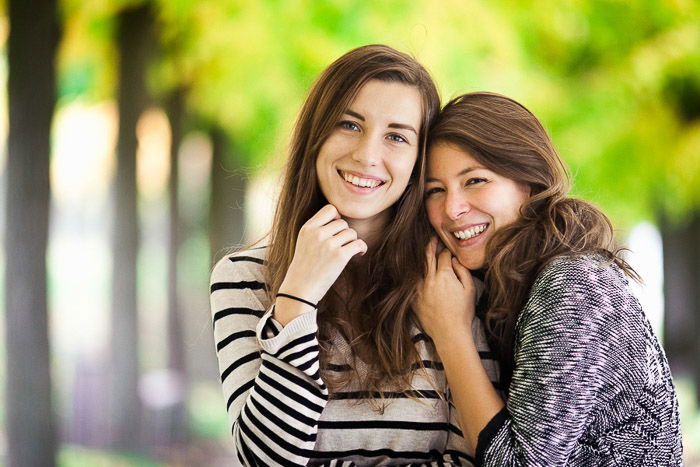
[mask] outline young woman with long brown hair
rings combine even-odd
[[[433,238],[426,251],[427,273],[415,301],[415,311],[441,357],[466,439],[480,466],[575,465],[669,466],[683,463],[677,400],[667,360],[639,304],[628,289],[627,277],[637,278],[614,245],[612,227],[606,216],[591,204],[568,196],[569,182],[566,169],[542,125],[532,113],[512,99],[492,93],[470,93],[452,100],[443,110],[430,134],[425,199],[426,213],[444,248]],[[481,364],[470,330],[475,314],[485,320],[488,341],[498,357],[507,395],[504,401],[493,388]],[[472,274],[485,277],[485,291],[476,305]]]
[[[211,301],[217,352],[223,387],[239,459],[247,465],[358,465],[428,463],[436,465],[460,464],[466,447],[453,417],[443,371],[426,336],[417,330],[410,306],[423,270],[423,252],[415,246],[424,244],[429,228],[421,218],[427,130],[439,110],[439,97],[428,72],[414,59],[387,46],[373,45],[352,50],[330,65],[316,81],[299,115],[268,246],[234,254],[221,260],[212,272]]]

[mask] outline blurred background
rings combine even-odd
[[[680,398],[686,465],[700,465],[700,166],[700,3],[692,0],[538,0],[345,1],[333,0],[4,0],[0,21],[0,81],[8,91],[0,94],[0,139],[8,150],[0,152],[0,227],[4,248],[0,252],[0,331],[0,464],[30,466],[235,465],[216,363],[208,305],[208,277],[212,264],[229,247],[255,241],[266,233],[291,130],[305,94],[320,71],[351,47],[383,42],[415,56],[431,71],[445,100],[467,91],[490,90],[516,98],[541,118],[572,171],[575,194],[599,204],[613,219],[620,243],[630,247],[628,258],[646,281],[636,290],[667,352]]]

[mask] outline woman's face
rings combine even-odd
[[[422,117],[421,96],[417,88],[400,83],[372,80],[365,84],[341,116],[328,138],[321,147],[316,163],[316,169],[321,190],[328,201],[335,206],[343,217],[350,221],[355,221],[388,222],[389,209],[400,197],[407,187],[419,150],[419,134]]]
[[[472,270],[482,268],[485,263],[485,251],[488,240],[498,229],[518,219],[520,206],[528,199],[530,190],[526,185],[499,175],[483,166],[468,153],[451,144],[439,143],[430,149],[428,157],[426,188],[426,209],[430,223],[442,241],[462,265]]]

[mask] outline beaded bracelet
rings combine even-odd
[[[315,304],[311,302],[306,300],[289,294],[283,293],[278,293],[277,292],[276,297],[285,297],[290,299],[295,300],[308,305],[314,308],[315,309],[317,309],[317,304]]]

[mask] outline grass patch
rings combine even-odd
[[[97,450],[71,445],[62,445],[59,450],[58,457],[58,466],[63,467],[83,467],[87,466],[100,467],[162,467],[164,464],[159,463],[143,455],[128,453],[117,453]]]

